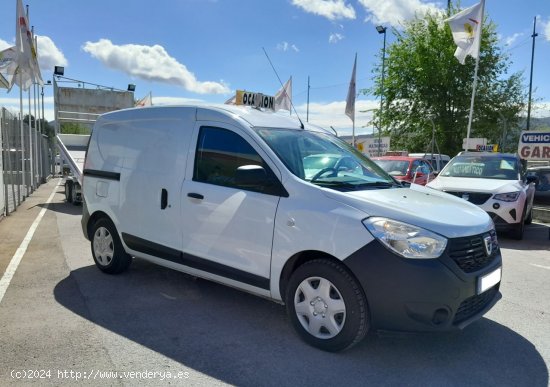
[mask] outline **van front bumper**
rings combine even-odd
[[[490,256],[486,254],[483,245],[483,238],[489,234],[472,237],[449,239],[449,243],[443,255],[436,259],[409,259],[401,257],[392,252],[375,239],[343,261],[360,282],[366,294],[373,329],[400,331],[442,331],[456,329],[461,329],[480,318],[495,305],[501,297],[499,290],[500,280],[496,284],[482,292],[478,289],[481,278],[502,268],[502,257],[494,236],[494,248]]]

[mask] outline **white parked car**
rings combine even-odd
[[[524,165],[518,155],[497,153],[462,152],[451,160],[441,172],[436,179],[426,185],[462,198],[477,205],[488,213],[492,218],[497,230],[510,230],[514,239],[523,239],[524,225],[531,223],[536,177],[527,176]]]

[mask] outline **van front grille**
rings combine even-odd
[[[457,238],[449,240],[449,247],[448,254],[453,260],[464,272],[469,273],[475,272],[484,268],[491,264],[497,255],[499,251],[496,233],[493,229],[491,232],[470,237]],[[485,236],[490,238],[489,246],[490,254],[487,254],[487,249],[485,245]]]

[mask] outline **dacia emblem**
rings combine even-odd
[[[487,256],[491,256],[493,249],[492,237],[489,235],[488,235],[484,237],[485,253],[486,251]]]
[[[469,201],[469,193],[463,193],[462,195],[462,199],[467,200],[465,201]]]

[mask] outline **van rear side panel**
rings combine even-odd
[[[180,203],[181,187],[184,179],[190,138],[194,127],[196,108],[182,107],[157,107],[159,108],[135,109],[110,114],[96,125],[90,145],[87,167],[117,174],[120,180],[94,177],[85,182],[86,199],[91,214],[96,208],[108,212],[120,233],[147,240],[151,240],[168,247],[181,249],[180,220],[181,210]],[[94,209],[94,200],[97,204]]]

